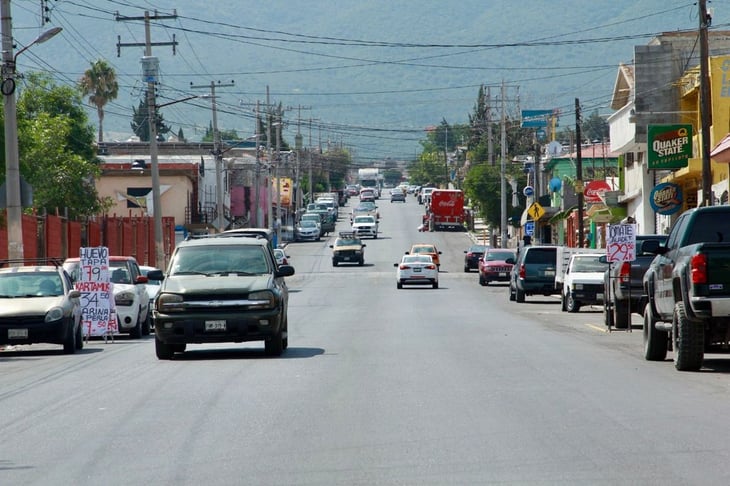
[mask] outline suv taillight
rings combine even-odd
[[[630,281],[630,270],[631,266],[630,262],[623,262],[620,269],[619,274],[619,281],[622,283],[629,283]]]
[[[519,270],[519,277],[520,279],[524,279],[526,276],[526,269],[524,264],[521,264]]]
[[[693,284],[705,284],[708,282],[707,271],[707,255],[699,253],[692,256],[690,262],[690,267],[691,279]]]

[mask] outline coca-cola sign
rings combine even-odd
[[[610,186],[606,181],[599,180],[595,180],[587,183],[584,189],[584,199],[586,203],[598,203],[602,202],[602,196],[604,192],[612,190]]]
[[[441,200],[438,202],[438,206],[441,207],[455,207],[456,205],[456,198],[452,198],[448,200]]]

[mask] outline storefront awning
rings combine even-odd
[[[683,184],[685,181],[701,178],[702,174],[702,159],[694,158],[690,158],[688,162],[688,166],[684,168],[675,170],[675,171],[662,178],[660,182],[671,182]]]

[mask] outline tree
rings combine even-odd
[[[140,101],[138,107],[133,109],[133,116],[131,124],[132,131],[140,138],[140,141],[148,142],[150,140],[149,123],[149,108],[147,92],[146,90],[144,95]],[[170,132],[171,128],[164,123],[163,117],[159,110],[156,110],[155,114],[156,122],[155,120],[156,131],[159,137]]]
[[[104,107],[108,102],[117,98],[119,88],[115,71],[112,67],[103,60],[98,60],[91,64],[91,68],[86,71],[79,81],[79,86],[83,96],[89,96],[88,102],[96,107],[99,124],[98,137],[99,142],[103,142],[103,131]]]
[[[596,109],[590,116],[581,123],[581,129],[582,135],[586,140],[602,142],[604,140],[608,140],[610,131],[607,120],[599,115]]]
[[[83,106],[81,91],[67,86],[57,86],[47,74],[29,73],[25,77],[25,83],[18,99],[17,116],[20,171],[25,180],[33,187],[33,202],[35,207],[62,211],[67,210],[70,217],[88,216],[99,213],[108,203],[99,199],[93,181],[99,174],[99,161],[94,154],[94,128],[89,122]]]

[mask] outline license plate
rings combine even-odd
[[[345,256],[344,258],[343,256],[343,261],[350,261],[351,258],[349,256]]]
[[[419,271],[420,273],[422,269],[417,267],[415,268],[413,268],[413,272],[419,273]]]
[[[505,277],[507,276],[506,272],[500,272],[499,275],[501,277]]]
[[[214,320],[210,321],[205,321],[205,330],[208,331],[225,331],[226,329],[226,321],[224,320]]]
[[[604,294],[600,293],[598,293],[597,295],[596,293],[596,298],[602,300],[604,298]]]
[[[23,328],[19,329],[8,329],[8,338],[11,339],[27,339],[28,337],[28,329],[26,328]]]
[[[546,270],[548,271],[544,271],[544,275],[547,276],[555,276],[555,271],[553,270]]]

